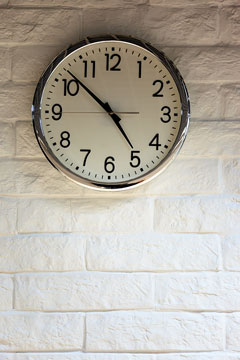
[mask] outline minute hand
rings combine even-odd
[[[67,71],[88,93],[107,113],[113,120],[116,125],[121,132],[124,137],[127,141],[131,148],[133,148],[133,147],[130,141],[119,122],[120,122],[121,118],[115,113],[113,111],[108,103],[103,103],[96,95],[71,72],[68,69]]]

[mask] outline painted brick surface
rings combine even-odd
[[[15,132],[14,125],[10,123],[4,122],[0,122],[0,156],[2,157],[10,156],[14,156],[15,154]]]
[[[223,121],[202,121],[198,122],[193,122],[190,124],[189,135],[186,139],[181,152],[179,156],[198,157],[234,157],[239,156],[240,151],[239,146],[239,140],[240,124],[239,122],[227,121],[227,123]]]
[[[11,74],[11,50],[7,48],[1,47],[0,50],[0,81],[2,82],[10,80]]]
[[[229,350],[235,351],[239,351],[240,347],[239,338],[239,332],[240,318],[240,314],[236,312],[237,313],[229,314],[228,318],[227,316],[226,333],[226,348]]]
[[[85,0],[50,0],[52,1],[44,0],[21,0],[21,2],[19,5],[19,0],[10,0],[10,4],[14,5],[15,6],[21,6],[49,7],[58,7],[60,6],[64,8],[67,7],[83,8],[87,7],[100,8],[104,7],[105,8],[114,7],[134,7],[134,4],[139,5],[144,4],[148,2],[147,0],[135,0],[134,3],[130,0],[99,0],[101,1],[90,0],[86,2]]]
[[[86,330],[87,336],[86,349],[89,351],[111,351],[115,350],[122,351],[127,351],[146,352],[150,350],[155,351],[185,351],[218,350],[222,350],[223,344],[222,342],[224,337],[223,330],[224,323],[221,315],[211,314],[195,314],[143,312],[112,312],[108,313],[103,313],[87,314]],[[94,331],[98,328],[99,332]]]
[[[240,360],[240,304],[239,299],[240,273],[240,144],[239,140],[240,128],[240,27],[240,0],[0,0],[0,360]],[[112,194],[82,188],[66,179],[50,165],[41,152],[33,134],[31,107],[35,87],[44,69],[60,51],[86,36],[104,33],[132,35],[151,42],[174,61],[184,78],[190,95],[192,120],[187,138],[177,158],[162,175],[142,187]]]
[[[56,43],[66,46],[68,45],[69,41],[76,42],[79,37],[81,18],[80,14],[74,11],[62,10],[41,10],[29,9],[25,10],[21,9],[2,9],[0,13],[0,21],[2,25],[0,36],[0,43],[25,43],[36,44],[36,43],[57,45]],[[59,26],[59,19],[61,19],[61,26]]]
[[[12,300],[13,294],[13,283],[12,278],[11,276],[7,276],[1,275],[0,278],[0,311],[5,311],[10,310],[12,309],[13,299]]]
[[[240,271],[240,237],[238,233],[237,235],[227,236],[223,238],[222,243],[223,261],[223,265],[226,270],[233,271]]]
[[[87,200],[71,200],[72,220],[72,231],[81,232],[86,232],[99,233],[104,227],[104,231],[109,232],[122,232],[126,233],[152,230],[153,224],[153,208],[151,199],[146,198],[126,199],[113,199],[110,198],[106,199],[92,199],[91,201]]]
[[[23,351],[27,350],[34,351],[45,351],[54,350],[58,351],[65,350],[81,350],[83,345],[83,330],[84,318],[81,313],[60,313],[56,314],[38,313],[10,312],[0,313],[0,336],[1,340],[0,349],[2,351]]]
[[[193,83],[188,83],[188,88],[191,99],[191,116],[192,120],[197,120],[195,121],[204,120],[202,121],[209,120],[218,120],[222,115],[223,107],[222,102],[226,98],[222,99],[221,94],[219,88],[216,84],[202,83],[204,84],[198,83]]]
[[[0,211],[1,215],[0,220],[0,235],[5,235],[12,234],[16,233],[17,211],[17,202],[15,199],[3,197],[0,197]]]
[[[175,309],[186,310],[186,309],[203,311],[232,311],[240,309],[239,286],[240,288],[240,275],[237,273],[228,273],[220,272],[213,274],[205,273],[177,274],[157,275],[155,279],[156,283],[156,300],[158,309]]]
[[[234,120],[238,119],[240,108],[239,102],[236,100],[239,99],[240,93],[240,85],[238,84],[233,84],[235,85],[230,85],[222,87],[221,91],[222,93],[222,99],[224,107],[224,117],[230,119],[234,119]]]
[[[232,233],[238,233],[240,230],[240,225],[239,218],[240,214],[239,197],[233,197],[216,198],[208,197],[198,197],[194,198],[186,197],[181,197],[177,198],[167,198],[157,199],[155,205],[155,212],[154,227],[156,231],[169,232],[209,232]],[[160,216],[164,213],[165,217]]]
[[[66,199],[20,199],[18,205],[18,229],[19,233],[56,232],[69,232],[72,230],[71,211],[70,200]]]
[[[69,181],[64,177],[60,175],[52,165],[44,159],[40,160],[37,157],[41,156],[40,149],[32,144],[30,136],[28,141],[28,137],[25,138],[25,124],[21,122],[17,126],[17,153],[25,152],[29,158],[23,160],[19,156],[19,160],[7,159],[0,160],[0,164],[2,171],[2,176],[0,180],[0,193],[7,194],[15,194],[64,195],[81,196],[88,197],[89,195],[94,196],[95,191],[88,191],[74,183]],[[178,159],[170,165],[166,172],[162,174],[161,178],[158,177],[144,187],[140,187],[135,191],[129,190],[125,193],[133,195],[136,194],[140,195],[157,194],[171,194],[175,192],[175,194],[215,194],[220,192],[220,185],[218,182],[218,172],[219,165],[217,160],[213,159],[203,159],[198,160],[188,159]],[[28,134],[32,136],[32,125],[28,124],[29,130]],[[36,149],[36,159],[33,162],[30,158],[35,152]],[[19,176],[10,178],[15,171]],[[179,181],[174,176],[176,171],[179,175]],[[114,197],[121,197],[121,194],[114,194]],[[99,197],[104,197],[104,194],[100,194]]]
[[[33,142],[32,139],[33,130],[33,126],[31,121],[17,121],[16,124],[16,155],[19,157],[36,157],[43,158],[44,156],[37,142]],[[29,113],[27,117],[30,117]]]
[[[194,40],[195,45],[206,45],[210,44],[212,45],[217,42],[217,7],[213,6],[209,7],[207,14],[204,7],[188,7],[180,8],[156,6],[152,5],[149,9],[143,20],[144,26],[150,33],[150,41],[166,46],[173,45],[173,46],[180,45],[192,45]],[[167,28],[167,31],[162,31],[163,28]],[[203,35],[198,37],[199,32]],[[176,37],[176,32],[179,35]]]
[[[54,235],[50,234],[37,235],[31,234],[33,235],[27,235],[0,237],[0,246],[1,250],[0,255],[0,271],[9,273],[28,272],[69,271],[81,271],[85,269],[85,261],[84,257],[85,247],[85,239],[80,236],[76,236],[69,234],[58,234]]]
[[[215,47],[198,47],[192,46],[187,52],[185,48],[169,47],[164,48],[166,53],[174,62],[178,67],[186,81],[197,82],[195,81],[204,82],[212,82],[217,83],[218,81],[227,82],[236,82],[236,74],[239,70],[240,65],[239,52],[238,47],[229,47],[227,51],[224,47],[217,46]],[[185,66],[187,62],[188,66]]]
[[[24,353],[26,354],[19,353],[15,354],[5,353],[1,359],[6,360],[66,360],[211,360],[215,359],[226,360],[239,360],[240,358],[238,354],[228,353],[212,352],[208,354],[198,353],[163,354],[125,354],[117,353],[119,354],[105,353],[90,353],[86,354],[81,352],[65,352],[56,354],[52,353]]]
[[[11,83],[7,83],[2,85],[0,91],[0,121],[5,121],[9,119],[20,120],[27,120],[25,119],[31,120],[31,111],[28,109],[31,109],[33,94],[34,94],[35,86],[27,84],[23,85],[18,85]]]
[[[14,49],[13,56],[13,60],[12,77],[14,81],[25,82],[38,82],[39,79],[46,67],[49,65],[53,58],[55,58],[62,49],[61,47],[57,48],[49,46],[29,46],[25,47],[19,47]]]
[[[220,20],[221,38],[223,43],[227,45],[238,45],[240,44],[239,37],[239,27],[240,15],[239,6],[229,6],[227,7],[223,7],[220,11]]]
[[[213,234],[209,235],[189,234],[153,234],[145,233],[132,236],[122,235],[114,236],[93,236],[87,242],[87,250],[86,254],[87,262],[87,267],[89,270],[112,271],[151,271],[155,272],[164,271],[200,271],[205,270],[216,271],[219,267],[220,250],[219,247],[220,243],[218,237]]]
[[[233,159],[225,160],[223,163],[223,174],[224,190],[229,193],[234,193],[239,194],[240,192],[240,184],[239,180],[240,176],[240,161],[237,157],[237,159]]]
[[[77,311],[100,310],[135,309],[152,308],[154,303],[153,298],[153,280],[150,275],[134,274],[123,274],[91,273],[84,273],[59,274],[45,275],[19,275],[16,277],[15,304],[17,310],[41,310],[54,311],[58,310],[65,311],[73,310]]]

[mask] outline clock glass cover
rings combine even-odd
[[[45,155],[54,166],[70,179],[81,184],[95,189],[116,190],[132,187],[149,180],[161,172],[178,152],[186,136],[190,115],[188,94],[183,79],[174,65],[164,54],[147,43],[130,37],[109,35],[105,36],[88,38],[62,52],[49,66],[40,79],[35,92],[33,104],[33,125],[38,142]]]

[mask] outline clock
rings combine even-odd
[[[88,37],[76,44],[71,46],[57,56],[44,72],[37,85],[32,106],[33,122],[36,137],[43,152],[52,165],[68,178],[87,187],[104,190],[121,190],[139,185],[155,177],[171,162],[182,146],[187,133],[190,116],[190,105],[186,86],[179,72],[172,62],[161,52],[148,43],[131,37],[115,35]]]

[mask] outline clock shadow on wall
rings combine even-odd
[[[69,179],[86,187],[94,189],[112,191],[127,189],[143,184],[160,174],[177,155],[186,137],[190,116],[190,106],[188,93],[184,82],[177,68],[163,53],[146,42],[129,36],[117,35],[106,35],[85,38],[77,44],[70,46],[56,57],[43,74],[39,81],[35,92],[32,109],[34,131],[39,144],[44,154],[53,166]]]

